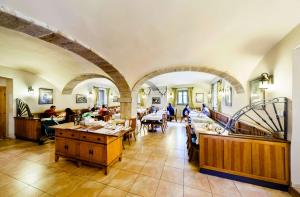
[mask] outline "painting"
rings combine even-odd
[[[250,81],[250,104],[252,104],[256,102],[261,101],[264,99],[264,90],[260,88],[260,79],[257,79]]]
[[[159,97],[152,97],[152,104],[161,104],[161,98]]]
[[[196,93],[196,103],[204,103],[204,93]]]
[[[76,103],[87,103],[87,96],[82,94],[76,94]]]
[[[225,86],[224,88],[224,92],[225,106],[232,106],[232,87],[230,86]]]
[[[111,101],[115,102],[119,102],[119,97],[117,96],[113,96],[113,100]]]
[[[53,89],[39,88],[39,97],[38,104],[42,105],[45,104],[53,104]]]

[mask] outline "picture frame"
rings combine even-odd
[[[224,94],[225,106],[232,106],[232,87],[230,86],[225,86],[224,89]]]
[[[53,104],[53,89],[41,88],[39,88],[39,95],[38,104],[40,105]]]
[[[112,100],[114,102],[119,102],[119,97],[118,96],[114,96]]]
[[[252,104],[256,102],[261,101],[264,99],[264,92],[260,87],[260,80],[259,78],[254,80],[253,80],[249,82],[250,88],[250,104]]]
[[[196,93],[196,103],[204,103],[204,93]]]
[[[76,103],[87,103],[87,96],[83,94],[76,94]]]
[[[161,104],[161,98],[159,97],[152,97],[152,104]]]

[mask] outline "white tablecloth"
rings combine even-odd
[[[162,120],[162,117],[163,113],[150,113],[152,114],[145,115],[142,119],[142,121],[145,120],[158,121]]]

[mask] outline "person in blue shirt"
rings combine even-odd
[[[210,116],[210,112],[208,108],[205,104],[202,104],[202,111],[201,112],[205,115],[209,117]]]
[[[171,103],[170,102],[167,108],[168,114],[170,116],[174,116],[175,114],[174,108],[173,107]]]
[[[183,110],[183,115],[182,113],[183,117],[188,117],[190,112],[190,109],[188,103]]]

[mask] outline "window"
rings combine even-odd
[[[99,106],[103,106],[101,105],[105,104],[105,94],[104,90],[99,90],[98,98],[98,102],[97,105]]]
[[[188,104],[188,91],[186,90],[180,90],[178,91],[177,100],[177,104],[180,105],[184,105]]]

